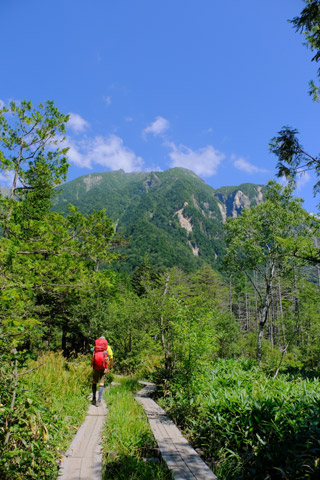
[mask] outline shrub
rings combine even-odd
[[[213,468],[219,479],[280,479],[284,478],[300,480],[319,473],[318,461],[320,453],[320,383],[318,379],[304,379],[281,374],[277,379],[270,378],[251,361],[218,360],[215,364],[211,372],[207,374],[205,384],[202,378],[201,391],[193,398],[191,403],[186,401],[187,393],[171,388],[171,396],[162,401],[169,409],[170,413],[183,427],[195,446],[201,447],[207,458],[211,460]]]
[[[57,477],[59,459],[65,451],[78,427],[82,422],[87,409],[88,397],[87,381],[90,370],[86,361],[79,359],[69,363],[59,354],[48,353],[42,356],[36,361],[28,361],[27,368],[15,370],[17,364],[26,361],[26,353],[19,352],[6,355],[2,351],[2,376],[1,405],[0,454],[0,480],[29,480],[34,479],[51,480]]]

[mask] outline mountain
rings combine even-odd
[[[54,204],[54,211],[66,212],[69,203],[78,207],[81,212],[85,213],[104,208],[108,216],[113,219],[117,231],[125,238],[129,238],[129,246],[125,249],[126,261],[121,263],[120,269],[130,271],[142,263],[145,253],[148,253],[149,260],[152,265],[170,267],[176,265],[187,271],[196,270],[204,261],[215,266],[221,258],[225,247],[223,237],[222,226],[228,216],[238,216],[243,209],[259,203],[263,200],[264,186],[246,183],[236,187],[223,187],[215,190],[192,172],[182,168],[175,168],[162,172],[149,172],[127,173],[121,170],[117,171],[90,174],[75,179],[59,187],[60,193],[56,198]]]

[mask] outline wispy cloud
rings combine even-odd
[[[111,96],[103,96],[103,101],[108,108],[111,105],[112,101]]]
[[[5,104],[3,100],[1,98],[0,100],[0,108],[4,107]]]
[[[12,184],[14,176],[14,172],[12,171],[5,171],[1,173],[0,174],[0,184],[1,186],[10,187],[12,186]]]
[[[297,176],[295,180],[295,186],[294,190],[298,195],[299,191],[303,189],[307,183],[309,183],[312,179],[311,175],[307,172],[302,172],[297,175]],[[283,176],[276,180],[282,185],[286,187],[289,183],[288,179],[284,176]]]
[[[80,133],[84,131],[89,127],[89,123],[78,114],[76,113],[69,113],[70,117],[67,125],[70,128],[76,133]]]
[[[181,167],[189,169],[200,176],[209,177],[216,174],[218,167],[225,156],[222,152],[218,151],[214,147],[210,145],[195,151],[190,148],[183,145],[176,146],[172,141],[168,145],[172,150],[169,154],[171,161],[171,167]]]
[[[149,134],[151,134],[155,136],[157,136],[163,133],[169,128],[169,124],[168,120],[163,117],[159,116],[158,116],[153,122],[142,131],[142,135],[145,137]]]
[[[118,136],[112,134],[106,137],[98,136],[92,139],[85,139],[78,142],[69,138],[67,140],[67,146],[69,146],[68,157],[70,162],[80,167],[93,169],[94,165],[99,165],[111,170],[115,170],[122,169],[127,172],[141,171],[143,164],[143,159],[135,154],[134,152],[124,145],[123,140]]]
[[[235,159],[235,155],[231,158],[235,161],[233,163],[235,167],[236,168],[249,174],[260,173],[268,173],[268,170],[261,168],[260,168],[249,162],[245,159],[242,157]]]
[[[311,181],[311,177],[309,173],[307,172],[301,172],[297,177],[297,188],[298,190],[303,188],[307,183]]]
[[[69,148],[67,155],[69,162],[79,167],[83,168],[87,168],[92,169],[91,160],[87,154],[88,143],[84,141],[77,142],[69,137],[67,137],[65,141],[64,146]]]

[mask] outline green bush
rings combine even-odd
[[[251,361],[218,360],[212,370],[206,377],[206,383],[202,378],[201,389],[191,402],[187,402],[187,393],[182,391],[180,386],[171,385],[171,395],[162,402],[169,408],[169,412],[183,427],[195,446],[200,447],[205,453],[219,479],[248,480],[257,479],[293,479],[298,480],[311,478],[320,472],[318,465],[320,454],[320,381],[316,378],[309,380],[282,374],[276,379],[270,378]]]
[[[26,368],[20,368],[15,375],[15,365],[25,361],[26,354],[19,352],[6,355],[2,352],[2,373],[1,377],[0,442],[0,480],[54,480],[57,476],[59,460],[66,450],[71,440],[84,418],[87,409],[89,388],[88,379],[90,368],[86,360],[78,359],[69,363],[60,355],[49,353],[43,355],[36,361],[28,361]]]

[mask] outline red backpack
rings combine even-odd
[[[100,338],[95,341],[95,345],[93,353],[92,362],[93,369],[98,370],[103,370],[107,368],[108,353],[107,354],[108,343],[106,339]]]

